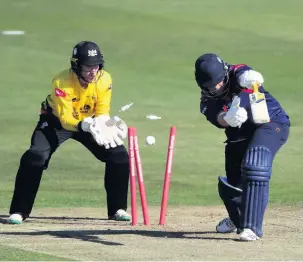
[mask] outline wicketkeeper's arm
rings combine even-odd
[[[55,93],[58,92],[58,88],[55,82],[53,85],[51,97],[53,104],[53,112],[55,116],[59,119],[61,124],[64,129],[72,131],[77,131],[78,129],[77,127],[80,121],[74,117],[72,102],[67,96],[59,96]]]

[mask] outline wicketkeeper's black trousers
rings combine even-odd
[[[99,160],[105,163],[105,174],[104,181],[107,198],[107,202],[108,216],[113,216],[118,209],[122,209],[126,210],[127,206],[127,201],[129,177],[129,160],[127,151],[123,145],[115,148],[106,149],[95,142],[90,133],[84,132],[73,132],[60,128],[53,118],[47,115],[41,115],[38,123],[32,135],[30,148],[21,156],[20,165],[16,176],[15,187],[10,209],[10,214],[17,213],[21,213],[24,218],[29,217],[37,194],[43,172],[47,167],[52,155],[60,145],[69,139],[74,139],[82,144]]]

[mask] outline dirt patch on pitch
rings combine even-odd
[[[159,208],[150,208],[150,214],[152,226],[148,227],[141,225],[133,227],[129,223],[109,221],[99,217],[104,217],[105,210],[94,208],[50,209],[36,209],[31,219],[21,225],[0,224],[0,244],[76,260],[127,260],[131,261],[138,260],[226,260],[303,260],[303,231],[302,227],[303,217],[303,210],[297,207],[270,207],[267,211],[264,228],[265,235],[262,240],[248,243],[238,242],[238,234],[218,234],[214,232],[215,224],[227,215],[223,207],[170,207],[167,219],[167,226],[158,226]]]

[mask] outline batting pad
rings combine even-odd
[[[268,203],[269,189],[269,182],[271,174],[272,160],[272,155],[269,149],[265,147],[261,146],[257,146],[248,150],[248,151],[242,164],[243,186],[243,198],[241,208],[242,217],[241,222],[241,229],[248,228],[252,230],[261,238],[263,234],[262,229],[263,220],[265,211]]]

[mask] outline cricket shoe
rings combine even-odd
[[[11,215],[10,216],[7,221],[7,223],[12,224],[21,224],[23,222],[23,218],[21,214],[17,213],[15,213]]]
[[[259,238],[251,229],[247,228],[245,228],[240,234],[240,239],[238,240],[243,241],[254,241],[259,239]]]
[[[231,220],[230,218],[226,218],[219,222],[219,223],[216,227],[216,231],[219,233],[229,233],[236,232],[237,230],[236,226],[234,224]]]
[[[131,220],[131,216],[124,210],[123,209],[119,209],[113,216],[109,217],[109,220],[124,221],[129,221]]]

